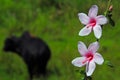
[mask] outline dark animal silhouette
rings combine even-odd
[[[14,52],[21,56],[27,65],[30,76],[30,79],[34,78],[33,77],[33,75],[37,75],[38,76],[42,74],[45,75],[46,73],[46,68],[48,61],[50,58],[51,53],[49,48],[47,44],[42,40],[38,38],[34,37],[33,37],[29,34],[30,33],[26,31],[26,33],[25,31],[21,37],[18,37],[20,38],[14,36],[6,39],[5,42],[4,51],[9,51]]]

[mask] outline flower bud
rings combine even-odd
[[[109,10],[110,11],[114,10],[113,9],[113,5],[110,5]]]

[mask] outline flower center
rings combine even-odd
[[[91,53],[87,53],[86,57],[90,62],[93,58],[93,53],[89,52]]]
[[[96,24],[96,20],[93,18],[91,18],[88,25],[87,24],[87,28],[92,27],[93,28]]]
[[[89,25],[90,23],[93,28],[96,24],[96,20],[93,18],[91,18],[89,23]]]
[[[85,55],[86,57],[86,59],[82,62],[83,64],[87,62],[88,61],[89,62],[93,59],[93,55],[94,56],[92,52],[90,52]]]

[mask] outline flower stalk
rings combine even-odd
[[[78,57],[72,60],[72,64],[77,67],[81,67],[86,66],[86,69],[84,74],[84,78],[81,80],[92,80],[91,74],[92,75],[96,67],[96,64],[101,65],[103,64],[104,60],[101,54],[97,52],[97,51],[99,47],[99,39],[101,38],[102,34],[102,29],[103,25],[107,23],[109,19],[109,23],[110,21],[111,25],[114,25],[114,22],[111,17],[112,15],[113,6],[111,4],[111,0],[108,0],[108,2],[106,10],[104,14],[105,15],[99,15],[97,16],[98,11],[98,7],[97,5],[93,5],[90,9],[88,13],[88,15],[87,15],[84,13],[80,13],[78,14],[80,22],[84,25],[86,26],[84,28],[80,30],[79,35],[80,36],[84,36],[88,35],[93,31],[96,38],[96,42],[91,43],[88,47],[87,49],[86,45],[81,41],[79,41],[78,46],[78,50],[81,56],[82,57]],[[108,19],[106,18],[108,17]]]

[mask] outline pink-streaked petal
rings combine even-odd
[[[88,27],[86,26],[80,30],[79,35],[81,36],[85,36],[90,34],[92,30],[92,27]]]
[[[103,25],[107,23],[108,21],[106,17],[102,15],[100,15],[96,17],[97,23],[98,24]]]
[[[96,42],[91,43],[88,48],[88,51],[92,51],[95,55],[95,53],[99,48],[99,44],[96,40]]]
[[[93,29],[95,37],[98,39],[102,36],[102,29],[100,25],[96,25],[96,27],[95,25]]]
[[[79,13],[78,16],[79,16],[79,20],[80,20],[82,24],[87,25],[88,24],[90,19],[89,18],[86,14],[82,13]]]
[[[79,41],[78,44],[78,50],[81,55],[84,56],[86,53],[88,51],[86,46],[83,42]]]
[[[98,6],[97,5],[93,5],[90,9],[88,15],[90,17],[96,17],[98,12]]]
[[[100,65],[103,64],[104,60],[101,54],[97,53],[94,55],[94,61],[98,64]]]
[[[83,62],[85,59],[85,57],[78,57],[72,60],[72,64],[77,67],[81,67],[85,65],[87,63],[83,63]]]
[[[86,72],[87,76],[91,76],[93,73],[96,67],[95,63],[93,61],[89,62],[86,66],[87,70],[86,68]]]

